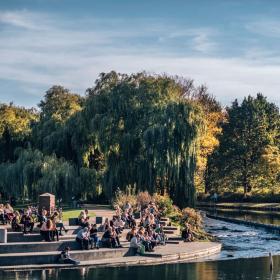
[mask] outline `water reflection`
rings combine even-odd
[[[217,209],[214,213],[222,216],[234,218],[247,220],[266,224],[279,225],[280,225],[280,213],[273,212],[255,211],[238,210],[226,209]],[[213,214],[213,210],[210,209],[209,212]]]
[[[209,280],[223,279],[230,280],[244,279],[248,280],[255,279],[280,279],[280,257],[278,256],[273,257],[274,263],[274,268],[273,275],[271,275],[269,267],[269,258],[239,259],[220,261],[199,263],[159,265],[157,266],[110,268],[94,268],[72,269],[62,269],[54,271],[47,270],[27,272],[0,272],[0,279],[11,280],[17,279],[36,280],[40,279],[53,280],[58,279],[75,280],[79,280],[83,279],[88,280],[92,279],[97,280],[115,280],[120,279],[124,280],[131,279],[135,280],[139,279],[144,280],[165,279],[172,280],[170,279],[185,280],[187,279],[198,280],[204,279]]]

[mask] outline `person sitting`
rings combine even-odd
[[[121,234],[124,228],[125,224],[120,217],[114,217],[113,220],[113,225],[115,228],[117,233],[120,234]]]
[[[27,210],[23,215],[21,219],[21,225],[22,223],[24,228],[23,233],[26,234],[27,232],[27,228],[29,228],[29,232],[32,233],[34,225],[34,223],[31,216],[30,212]]]
[[[88,217],[88,221],[90,217],[89,218],[89,213],[88,209],[85,209],[84,212],[87,219]]]
[[[108,226],[107,230],[105,232],[102,237],[101,241],[103,246],[109,248],[116,248],[120,246],[119,238],[118,237],[116,233],[113,228],[112,228]]]
[[[156,235],[157,234],[156,238],[159,244],[164,245],[166,244],[167,237],[166,236],[163,229],[163,225],[158,224],[155,230]]]
[[[132,253],[133,255],[142,254],[145,252],[145,248],[144,245],[141,244],[141,241],[138,235],[134,234],[131,237],[130,243],[130,247],[132,251]]]
[[[122,211],[120,207],[118,206],[120,205],[116,205],[115,214],[116,217],[121,217],[122,213]]]
[[[11,223],[12,229],[14,231],[18,232],[22,231],[21,218],[20,213],[17,211],[15,211],[14,216]]]
[[[7,221],[4,209],[4,205],[2,204],[0,204],[0,220],[4,226],[4,224],[7,224]]]
[[[110,225],[109,220],[110,219],[106,218],[104,223],[99,227],[99,231],[101,232],[105,232]]]
[[[41,229],[42,224],[47,222],[48,219],[47,216],[48,213],[47,210],[43,209],[41,215],[38,216],[39,223],[38,227],[40,227]]]
[[[51,226],[52,228],[51,221],[49,220],[46,221],[48,222],[43,222],[40,228],[40,233],[43,239],[48,242],[52,241],[51,234]]]
[[[150,219],[150,215],[148,215],[150,214],[146,215],[145,220],[143,222],[143,227],[145,228],[149,227],[151,222]]]
[[[78,224],[83,227],[84,227],[85,223],[87,217],[84,211],[81,211],[78,217]]]
[[[190,229],[190,227],[186,222],[184,229],[183,228],[181,236],[184,242],[189,242],[193,241],[193,236]]]
[[[8,223],[10,223],[12,220],[14,216],[14,211],[10,204],[8,203],[6,203],[4,209],[5,217]]]
[[[93,246],[94,244],[94,248],[99,249],[99,242],[98,233],[97,226],[96,224],[92,224],[90,230],[90,235],[91,249],[93,249]]]
[[[114,240],[115,246],[113,247],[122,247],[120,243],[119,236],[119,234],[113,226],[112,229],[112,236],[115,241]]]
[[[136,222],[134,218],[133,211],[133,209],[131,208],[128,210],[127,221],[129,228],[133,228],[131,227],[136,226]]]
[[[80,245],[82,250],[87,249],[85,250],[89,250],[89,240],[90,242],[89,228],[87,227],[83,227],[85,228],[80,229],[77,234],[76,239],[76,240]]]
[[[59,262],[66,264],[72,264],[77,265],[81,262],[80,261],[72,259],[70,256],[69,250],[70,252],[70,247],[65,247],[63,251],[60,254]]]
[[[150,236],[148,232],[149,231],[145,231],[144,236],[144,241],[143,243],[145,247],[145,250],[149,252],[154,252],[154,247],[156,246],[156,242],[153,238],[153,236]]]
[[[128,232],[126,236],[126,240],[130,242],[132,238],[132,237],[136,235],[136,227],[132,227],[132,229]]]
[[[156,227],[156,223],[155,218],[153,214],[151,214],[149,215],[150,225],[149,223],[150,227],[152,227],[154,230]]]
[[[59,220],[59,213],[56,211],[55,211],[52,217],[53,222],[55,223],[56,227],[59,227],[59,234],[61,237],[62,233],[62,231],[63,229],[66,234],[68,231],[65,227],[62,221],[63,220]]]
[[[56,240],[59,241],[59,233],[56,226],[56,216],[52,216],[50,219],[51,223],[51,230],[50,228],[51,234],[51,238],[54,242],[56,236]]]
[[[133,207],[131,205],[127,200],[124,206],[124,211],[128,211]]]

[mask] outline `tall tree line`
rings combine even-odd
[[[168,193],[178,206],[194,205],[196,192],[242,192],[247,195],[253,192],[276,193],[280,191],[280,178],[279,111],[275,104],[268,102],[264,96],[259,94],[255,97],[246,97],[240,104],[235,100],[230,107],[225,108],[210,94],[205,86],[194,87],[194,81],[176,77],[140,73],[129,75],[113,72],[100,74],[93,87],[89,88],[84,97],[69,91],[61,86],[54,86],[49,89],[36,109],[28,109],[8,104],[0,104],[0,191],[7,196],[28,197],[35,200],[41,192],[53,192],[60,198],[68,200],[73,196],[79,196],[85,199],[112,198],[117,189],[147,190],[151,193]]]
[[[182,79],[141,73],[130,75],[112,72],[101,74],[93,87],[88,89],[84,98],[67,90],[60,86],[50,88],[39,105],[39,111],[32,111],[10,105],[12,112],[23,111],[26,115],[25,133],[19,131],[13,137],[14,148],[7,157],[1,160],[0,171],[3,179],[0,184],[2,191],[8,194],[35,198],[40,192],[47,191],[53,192],[60,197],[67,199],[73,195],[79,194],[85,197],[104,195],[110,199],[118,188],[124,190],[129,187],[137,190],[147,190],[152,193],[157,192],[169,194],[179,206],[193,205],[195,197],[195,176],[198,141],[203,122],[203,111],[194,97],[195,88]],[[1,149],[5,150],[4,134],[1,133]],[[20,145],[17,144],[17,137],[23,137]],[[5,128],[10,134],[13,129]]]

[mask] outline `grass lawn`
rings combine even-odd
[[[68,221],[69,218],[76,218],[78,217],[80,213],[83,209],[66,209],[68,210],[63,210],[63,219],[64,221]],[[89,210],[89,216],[94,218],[95,214],[93,210]]]

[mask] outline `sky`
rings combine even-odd
[[[84,94],[87,88],[92,87],[99,73],[113,70],[123,73],[132,73],[143,71],[150,73],[176,75],[195,80],[196,85],[205,84],[211,93],[224,105],[229,105],[236,97],[241,101],[243,97],[261,92],[272,102],[280,106],[280,1],[276,0],[152,0],[47,0],[0,0],[0,103],[13,102],[17,105],[29,107],[36,106],[49,88],[53,85],[61,85],[76,93]]]

